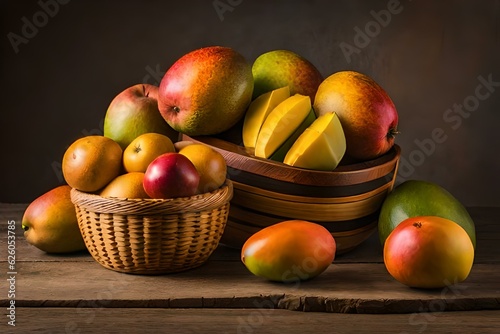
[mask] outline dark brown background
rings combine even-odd
[[[79,136],[102,133],[102,121],[108,105],[114,96],[127,87],[140,82],[159,83],[162,74],[178,58],[191,50],[208,45],[232,46],[252,62],[261,53],[275,49],[290,49],[304,56],[314,63],[325,76],[340,70],[353,69],[370,75],[385,88],[393,99],[399,111],[401,132],[396,142],[404,149],[398,182],[408,179],[424,179],[441,184],[467,205],[499,205],[500,86],[480,88],[481,98],[476,97],[476,87],[481,84],[480,78],[500,83],[500,1],[494,1],[318,1],[252,1],[248,0],[192,1],[63,1],[51,15],[44,14],[41,3],[54,4],[56,0],[22,1],[0,1],[1,55],[0,123],[1,127],[0,202],[27,202],[62,182],[60,162],[67,146]],[[29,36],[16,52],[9,38],[9,33],[23,37],[23,27],[27,22],[38,23],[37,31],[25,31]],[[447,109],[469,102],[469,116],[446,121]],[[394,5],[396,9],[382,24],[377,22],[373,13],[381,13]],[[432,139],[432,131],[440,127],[446,139],[439,143]],[[348,59],[340,47],[348,44],[359,49]],[[356,40],[357,30],[371,29],[369,40]],[[217,12],[214,4],[227,5],[225,13]],[[428,143],[423,149],[418,142]]]

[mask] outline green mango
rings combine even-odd
[[[445,189],[438,185],[430,182],[419,180],[407,180],[399,185],[387,196],[382,205],[378,222],[378,231],[380,240],[383,246],[385,241],[394,228],[407,218],[419,216],[436,216],[448,219],[453,221],[462,227],[468,234],[475,249],[476,241],[475,224],[465,207],[450,193]]]

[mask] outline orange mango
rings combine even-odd
[[[330,232],[321,225],[311,222],[300,220],[288,220],[266,227],[249,237],[241,249],[241,260],[250,272],[257,276],[263,277],[271,281],[290,282],[304,281],[314,278],[328,268],[334,259],[336,250],[336,243]]]

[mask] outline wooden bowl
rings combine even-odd
[[[333,171],[316,171],[293,167],[282,163],[255,157],[251,150],[235,143],[221,138],[204,136],[194,137],[183,135],[182,140],[189,140],[204,143],[214,148],[224,156],[228,167],[228,177],[233,183],[234,191],[225,232],[221,239],[221,243],[231,247],[240,248],[251,235],[263,228],[284,220],[299,219],[315,222],[327,228],[333,235],[337,243],[337,254],[348,252],[362,243],[376,230],[379,211],[384,200],[393,187],[397,173],[400,154],[400,146],[396,145],[384,155],[369,161],[340,165]]]

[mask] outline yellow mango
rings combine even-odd
[[[29,204],[22,217],[22,227],[24,231],[24,237],[28,243],[47,253],[69,253],[86,249],[78,224],[76,212],[70,196],[71,187],[67,185],[63,185],[52,189],[38,197]]]

